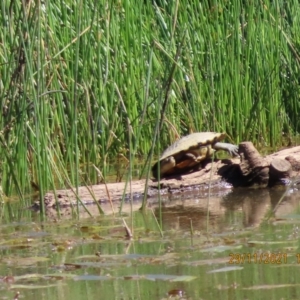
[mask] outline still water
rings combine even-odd
[[[2,222],[0,228],[0,299],[49,299],[53,300],[78,299],[252,299],[300,299],[300,247],[299,239],[300,209],[299,205],[300,193],[296,187],[287,192],[278,206],[278,202],[284,193],[284,189],[264,190],[253,190],[237,189],[222,197],[201,198],[195,194],[188,197],[164,200],[160,207],[154,200],[145,213],[137,211],[131,215],[125,205],[122,215],[110,215],[68,220],[60,220],[51,214],[48,221],[40,223],[38,214],[25,209],[20,209],[17,214],[6,214],[12,207],[5,204],[2,208]],[[128,239],[123,226],[124,222],[132,229],[133,239]]]

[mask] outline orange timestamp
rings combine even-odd
[[[230,253],[229,256],[229,264],[245,264],[249,263],[260,264],[283,264],[287,263],[287,253],[272,253],[266,252],[264,253]],[[297,262],[300,263],[300,256],[298,257],[297,255]]]

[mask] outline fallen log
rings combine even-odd
[[[147,186],[145,180],[132,181],[131,183],[112,183],[87,186],[47,192],[44,197],[45,205],[46,209],[51,208],[55,208],[57,204],[62,207],[71,206],[77,204],[79,198],[83,204],[104,203],[123,200],[140,201],[144,196],[149,199],[157,198],[159,195],[162,199],[179,196],[183,193],[186,198],[190,196],[204,197],[208,195],[223,195],[234,187],[254,187],[258,188],[282,184],[287,184],[290,180],[294,180],[299,176],[300,168],[300,146],[286,149],[264,157],[260,155],[251,142],[244,142],[239,145],[240,158],[220,160],[208,161],[202,169],[191,173],[179,175],[163,179],[159,181],[150,179]],[[39,203],[35,202],[32,208],[39,209]],[[145,186],[149,187],[145,191]]]

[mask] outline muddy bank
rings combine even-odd
[[[203,197],[209,195],[223,195],[227,192],[231,191],[232,187],[248,187],[263,188],[276,185],[283,185],[287,184],[292,180],[297,180],[300,173],[300,146],[282,150],[273,154],[263,157],[259,153],[254,147],[251,142],[244,142],[239,145],[240,158],[210,161],[203,165],[201,169],[192,173],[179,175],[175,177],[163,179],[159,181],[149,179],[147,190],[145,180],[132,181],[131,183],[114,183],[86,186],[46,193],[44,197],[46,209],[53,208],[58,204],[62,207],[75,205],[79,199],[83,204],[104,203],[110,203],[111,208],[114,201],[119,201],[124,197],[125,201],[132,200],[140,202],[145,197],[148,199],[155,199],[159,195],[164,199],[180,197],[183,192],[186,197],[190,194],[197,193],[198,196]],[[39,209],[39,203],[34,203],[33,208]]]

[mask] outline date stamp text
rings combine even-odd
[[[229,264],[248,264],[252,263],[257,264],[286,264],[288,259],[287,253],[271,253],[267,252],[265,253],[230,253],[229,256]],[[300,263],[300,254],[296,256],[298,264],[299,263]]]

